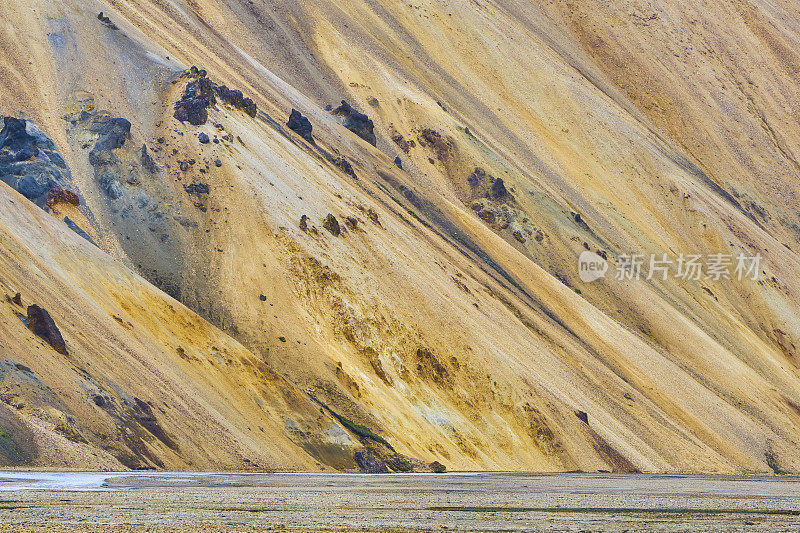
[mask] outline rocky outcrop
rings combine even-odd
[[[97,141],[89,154],[89,161],[92,166],[114,165],[119,162],[113,151],[122,147],[130,135],[131,123],[126,119],[117,117],[113,117],[105,113],[96,116],[90,125],[89,130],[99,136]]]
[[[157,173],[159,169],[152,157],[148,151],[146,144],[143,144],[140,152],[141,164],[143,169],[152,174]]]
[[[330,232],[333,236],[339,236],[341,233],[341,229],[337,219],[334,215],[329,213],[326,217],[323,222],[323,227]]]
[[[446,471],[446,467],[441,463],[437,461],[433,461],[429,466],[432,472],[437,473],[445,473]]]
[[[255,117],[257,113],[257,107],[253,100],[244,96],[240,90],[232,90],[224,85],[216,85],[207,75],[206,71],[193,66],[183,75],[193,79],[187,85],[181,99],[175,104],[174,117],[181,122],[188,122],[194,126],[205,124],[208,118],[207,108],[217,102],[217,97],[223,102],[243,111],[251,117]]]
[[[188,122],[193,125],[197,126],[205,124],[208,118],[208,114],[207,107],[214,104],[216,100],[212,81],[206,77],[206,70],[199,70],[194,66],[184,74],[194,79],[188,83],[180,100],[175,105],[173,117],[182,122]]]
[[[46,310],[33,303],[27,309],[27,325],[30,330],[45,341],[56,351],[64,355],[68,355],[66,345],[60,332],[54,321]]]
[[[292,109],[290,116],[286,125],[290,129],[299,135],[313,145],[316,144],[312,134],[312,130],[313,128],[309,120],[298,111],[294,109]]]
[[[48,209],[48,194],[56,185],[66,192],[70,187],[71,175],[63,158],[52,141],[29,120],[3,116],[3,127],[0,131],[0,179],[32,201],[44,209]]]
[[[343,118],[343,126],[374,146],[376,145],[376,137],[374,133],[374,126],[373,121],[369,119],[367,115],[356,110],[349,105],[346,101],[342,100],[341,105],[332,111],[332,114]]]
[[[388,473],[389,470],[385,462],[374,454],[370,449],[362,451],[358,451],[354,453],[354,461],[362,473],[374,474],[381,473]]]
[[[80,205],[80,199],[76,193],[65,189],[59,185],[54,185],[48,192],[46,199],[46,205],[50,208],[57,204],[67,204],[75,206]]]
[[[219,99],[228,104],[238,109],[240,109],[250,116],[255,117],[257,113],[257,107],[253,100],[248,97],[245,97],[241,91],[237,89],[230,89],[224,85],[215,86],[214,85],[214,90]]]

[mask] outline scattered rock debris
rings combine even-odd
[[[190,194],[208,194],[210,191],[209,184],[201,182],[197,182],[191,184],[184,187],[185,191]]]
[[[392,141],[405,153],[408,154],[411,148],[415,147],[417,145],[413,139],[407,140],[398,132],[394,131],[391,136]]]
[[[243,111],[251,117],[255,117],[257,113],[257,105],[249,98],[244,96],[240,90],[232,90],[223,85],[217,85],[208,77],[205,70],[193,66],[182,75],[192,79],[187,85],[182,97],[175,105],[174,117],[181,122],[187,122],[196,126],[205,124],[208,118],[208,107],[215,104],[217,97],[223,102]]]

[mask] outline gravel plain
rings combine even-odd
[[[728,531],[800,531],[800,478],[666,475],[568,474],[513,474],[509,473],[418,475],[163,473],[107,473],[0,472],[0,532],[109,531],[113,532],[266,531]]]

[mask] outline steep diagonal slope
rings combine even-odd
[[[360,445],[333,419],[319,410],[319,406],[236,342],[116,262],[3,184],[0,193],[0,289],[6,295],[0,307],[0,386],[4,403],[0,407],[0,426],[11,451],[3,456],[4,463],[83,468],[159,467],[177,469],[323,469],[326,462],[336,468],[352,468],[352,449]],[[25,307],[34,303],[48,310],[66,341],[67,355],[60,354],[25,326]]]
[[[730,50],[745,31],[721,32],[713,21],[736,3],[723,1],[691,12],[695,21],[677,31],[651,33],[656,22],[682,20],[678,14],[653,18],[616,1],[592,8],[566,3],[381,1],[310,2],[129,0],[41,2],[35,10],[9,9],[2,50],[11,57],[25,35],[34,55],[70,76],[40,74],[31,88],[4,81],[3,111],[24,111],[44,127],[66,155],[99,245],[227,332],[327,405],[379,431],[402,452],[463,468],[761,472],[799,469],[800,386],[796,362],[799,282],[790,194],[797,176],[790,163],[792,122],[772,127],[781,105],[729,119],[717,113],[733,104],[694,106],[695,78],[670,63],[671,43],[688,35]],[[674,279],[579,282],[575,265],[585,248],[607,254],[613,271],[622,254],[761,253],[762,279],[718,282]],[[209,122],[197,127],[174,120],[173,107],[189,80],[179,73],[196,63],[217,82],[243,91],[260,107],[256,118],[222,103],[209,107]],[[98,168],[89,153],[99,138],[95,125],[108,117],[122,117],[134,124],[114,163]],[[357,138],[323,107],[345,99],[375,120],[376,148]],[[743,64],[760,46],[753,44],[746,55],[726,53],[697,65],[709,76],[740,69],[755,79],[767,79],[777,63]],[[789,8],[753,5],[747,20],[768,16],[777,30],[761,31],[774,45],[796,38]],[[311,119],[315,147],[282,125],[293,107]],[[790,86],[754,83],[744,92],[769,101],[791,101]],[[719,135],[720,158],[692,147],[687,131]],[[732,191],[727,185],[737,171],[737,156],[756,161]],[[737,119],[766,133],[737,142]],[[94,100],[88,118],[73,120],[87,94]],[[322,227],[329,212],[339,221],[339,236]],[[143,143],[158,169],[144,173]],[[763,180],[773,164],[786,171],[779,179]],[[53,108],[74,118],[66,123],[53,118]],[[693,121],[670,120],[686,108]],[[671,101],[680,96],[665,112],[650,104]],[[102,9],[116,28],[96,20]],[[340,156],[351,164],[355,175],[343,171]]]

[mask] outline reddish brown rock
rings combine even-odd
[[[46,203],[48,207],[52,207],[57,204],[61,203],[68,204],[75,206],[80,206],[80,200],[76,193],[65,189],[58,185],[55,185],[47,192]]]

